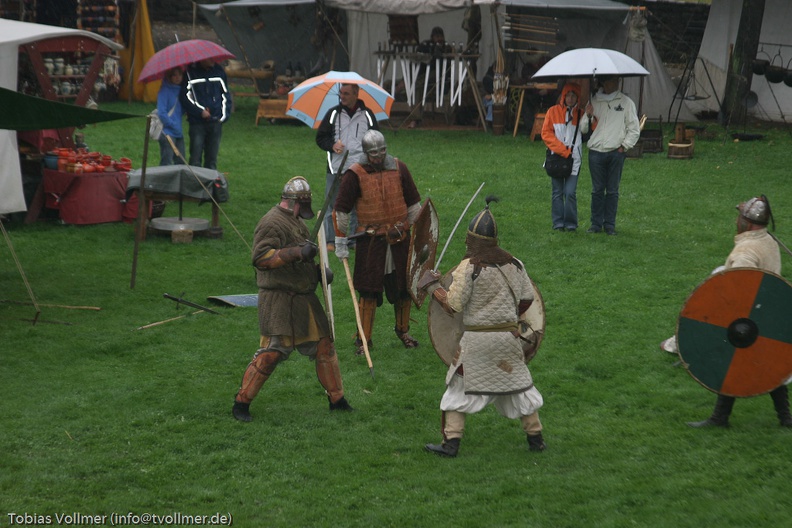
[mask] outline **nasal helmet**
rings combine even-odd
[[[309,184],[305,178],[301,176],[294,176],[285,185],[282,192],[282,199],[289,200],[289,205],[292,209],[295,203],[299,203],[299,216],[306,220],[315,217],[311,207],[312,195]]]

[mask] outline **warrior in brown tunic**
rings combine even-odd
[[[407,281],[407,263],[410,240],[410,227],[420,211],[420,195],[410,172],[404,163],[388,154],[384,137],[379,131],[369,130],[364,134],[362,142],[367,158],[367,163],[352,165],[344,175],[334,207],[334,218],[336,231],[335,252],[340,259],[349,258],[348,236],[357,236],[353,283],[360,296],[359,304],[362,327],[370,349],[375,311],[383,302],[383,290],[395,311],[395,332],[406,348],[418,347],[418,342],[408,334],[411,304]],[[358,223],[356,234],[348,233],[350,212],[357,209]],[[362,337],[356,336],[357,354],[363,355]]]
[[[326,391],[330,404],[330,410],[353,410],[344,397],[342,380],[326,314],[315,292],[321,271],[313,260],[318,248],[308,240],[310,234],[303,219],[313,217],[310,188],[306,180],[300,176],[290,179],[284,187],[280,204],[272,208],[259,222],[255,230],[252,258],[256,271],[259,290],[258,303],[260,334],[260,346],[246,370],[232,409],[233,416],[240,421],[251,421],[250,404],[280,361],[286,360],[294,349],[315,360],[318,379]]]

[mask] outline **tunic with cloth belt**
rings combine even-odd
[[[343,177],[334,208],[336,212],[348,214],[356,207],[358,218],[357,232],[374,230],[375,236],[364,235],[357,239],[354,278],[355,289],[362,293],[381,293],[384,288],[384,276],[394,271],[396,291],[407,291],[407,261],[410,241],[409,226],[414,219],[408,218],[408,210],[412,207],[417,212],[415,205],[420,203],[421,198],[409,169],[404,163],[387,154],[381,171],[369,164],[353,164]],[[390,245],[385,235],[393,228],[404,231],[405,237],[400,241]],[[346,232],[337,227],[337,236],[349,236]]]
[[[518,308],[520,301],[532,301],[535,296],[533,286],[521,263],[516,258],[513,264],[483,266],[474,279],[475,266],[465,258],[452,273],[452,282],[448,290],[448,304],[456,311],[462,313],[465,330],[460,342],[459,356],[449,369],[446,380],[448,385],[459,368],[463,368],[464,394],[507,395],[521,393],[533,388],[533,381],[529,370],[525,363],[521,342],[512,332],[518,328]]]
[[[295,344],[308,341],[316,341],[331,334],[326,314],[315,292],[319,281],[319,275],[316,264],[312,261],[306,262],[298,260],[278,268],[270,269],[256,269],[257,283],[259,288],[258,303],[260,334],[264,336],[293,336]],[[275,206],[261,218],[255,229],[252,254],[253,264],[261,256],[271,251],[298,245],[308,239],[310,233],[304,221],[281,207]]]

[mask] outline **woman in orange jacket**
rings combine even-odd
[[[572,156],[574,161],[571,176],[564,178],[551,178],[552,186],[552,195],[551,212],[553,229],[563,231],[575,231],[578,225],[576,190],[582,157],[582,135],[579,129],[578,124],[583,112],[578,105],[580,98],[580,86],[574,83],[566,83],[562,89],[559,104],[553,106],[546,113],[542,131],[542,139],[549,150],[564,157]]]

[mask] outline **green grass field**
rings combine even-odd
[[[546,339],[530,368],[546,403],[541,413],[548,450],[529,454],[519,422],[503,419],[492,408],[469,418],[459,457],[445,460],[424,452],[423,444],[440,440],[440,400],[446,368],[432,349],[426,326],[426,310],[413,310],[412,334],[422,343],[417,350],[404,350],[393,332],[393,312],[387,303],[376,313],[372,379],[364,359],[353,355],[354,314],[341,263],[332,255],[337,344],[347,397],[357,412],[331,415],[311,362],[297,355],[280,365],[251,406],[253,423],[235,422],[229,411],[242,374],[259,342],[256,309],[215,307],[221,315],[197,314],[162,297],[167,292],[208,306],[207,296],[256,292],[248,247],[256,221],[277,201],[284,182],[293,175],[305,175],[319,194],[324,190],[324,154],[314,144],[314,132],[301,124],[254,125],[255,108],[244,100],[225,129],[219,165],[228,174],[230,201],[223,205],[223,239],[196,238],[191,244],[173,244],[168,237],[151,237],[140,245],[135,289],[130,289],[134,236],[131,224],[71,226],[49,221],[4,224],[33,291],[40,304],[101,307],[98,311],[43,306],[39,324],[31,325],[32,306],[0,302],[0,526],[19,525],[19,515],[86,514],[135,514],[230,515],[235,526],[675,527],[786,526],[792,506],[788,490],[792,431],[779,427],[768,395],[737,401],[729,430],[693,430],[684,422],[708,417],[715,398],[657,345],[675,330],[677,316],[688,295],[725,259],[733,244],[735,204],[760,193],[770,197],[781,240],[792,246],[792,188],[789,184],[789,133],[784,129],[762,129],[763,141],[733,142],[719,126],[710,123],[691,160],[674,160],[661,153],[626,160],[616,237],[586,234],[591,187],[586,165],[577,188],[581,228],[576,234],[551,231],[550,182],[541,167],[545,147],[522,136],[493,137],[480,131],[384,130],[391,153],[408,163],[423,197],[431,197],[439,211],[442,244],[478,184],[487,182],[467,219],[483,207],[486,193],[502,198],[493,208],[504,247],[525,262],[546,303]],[[141,166],[145,122],[141,119],[90,126],[84,130],[89,147],[117,157],[127,156]],[[28,293],[7,245],[0,250],[0,300],[28,302]],[[464,232],[457,232],[441,265],[443,273],[457,263],[464,251]],[[151,105],[116,103],[105,108],[145,115]],[[185,204],[185,216],[209,218],[209,205]],[[143,330],[138,327],[182,315],[186,317]],[[785,276],[789,279],[790,258],[784,253]],[[176,215],[176,204],[169,204],[165,216]]]

